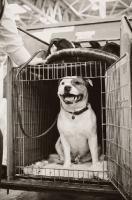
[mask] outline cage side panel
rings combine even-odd
[[[110,68],[108,70],[106,74],[107,77],[106,82],[106,132],[107,150],[108,162],[108,166],[110,173],[110,179],[116,186],[124,196],[127,200],[128,199],[132,198],[131,186],[132,184],[131,179],[132,181],[132,160],[131,162],[132,153],[131,118],[131,88],[130,71],[130,67],[128,58],[128,54],[118,62]]]

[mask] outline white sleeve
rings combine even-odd
[[[1,49],[14,60],[15,63],[19,65],[25,63],[31,56],[28,51],[27,51],[23,45],[22,38],[19,34],[17,29],[15,21],[14,16],[8,4],[6,3],[4,12],[1,24],[0,25],[0,49]]]

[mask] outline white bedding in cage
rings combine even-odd
[[[99,161],[98,165],[97,166],[97,171],[89,171],[88,169],[91,165],[92,164],[91,162],[87,162],[82,164],[76,164],[72,163],[71,167],[66,169],[63,168],[63,165],[58,164],[54,163],[48,163],[48,161],[46,160],[41,160],[43,161],[36,162],[36,163],[29,166],[27,166],[23,168],[24,174],[41,176],[50,177],[61,177],[77,179],[90,179],[94,177],[105,180],[108,180],[107,163],[107,161]]]

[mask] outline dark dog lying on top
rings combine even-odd
[[[103,46],[102,46],[96,41],[91,41],[89,42],[91,46],[91,48],[96,49],[102,50],[102,51],[110,53],[115,55],[119,57],[120,57],[120,45],[116,44],[118,43],[112,42],[105,42],[107,43]]]
[[[55,38],[51,40],[46,54],[46,57],[51,54],[55,53],[55,52],[63,49],[78,48],[83,48],[79,42],[71,42],[64,38]],[[104,52],[107,52],[117,56],[120,57],[120,45],[116,44],[118,43],[112,42],[106,42],[106,44],[102,46],[101,46],[99,42],[95,41],[89,41],[88,43],[90,44],[92,49],[98,49]]]

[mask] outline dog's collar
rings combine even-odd
[[[72,114],[72,119],[75,119],[75,115],[79,115],[86,111],[87,109],[88,111],[88,105],[87,103],[86,107],[78,111],[71,112],[66,110],[62,105],[62,107],[65,111],[71,114]]]

